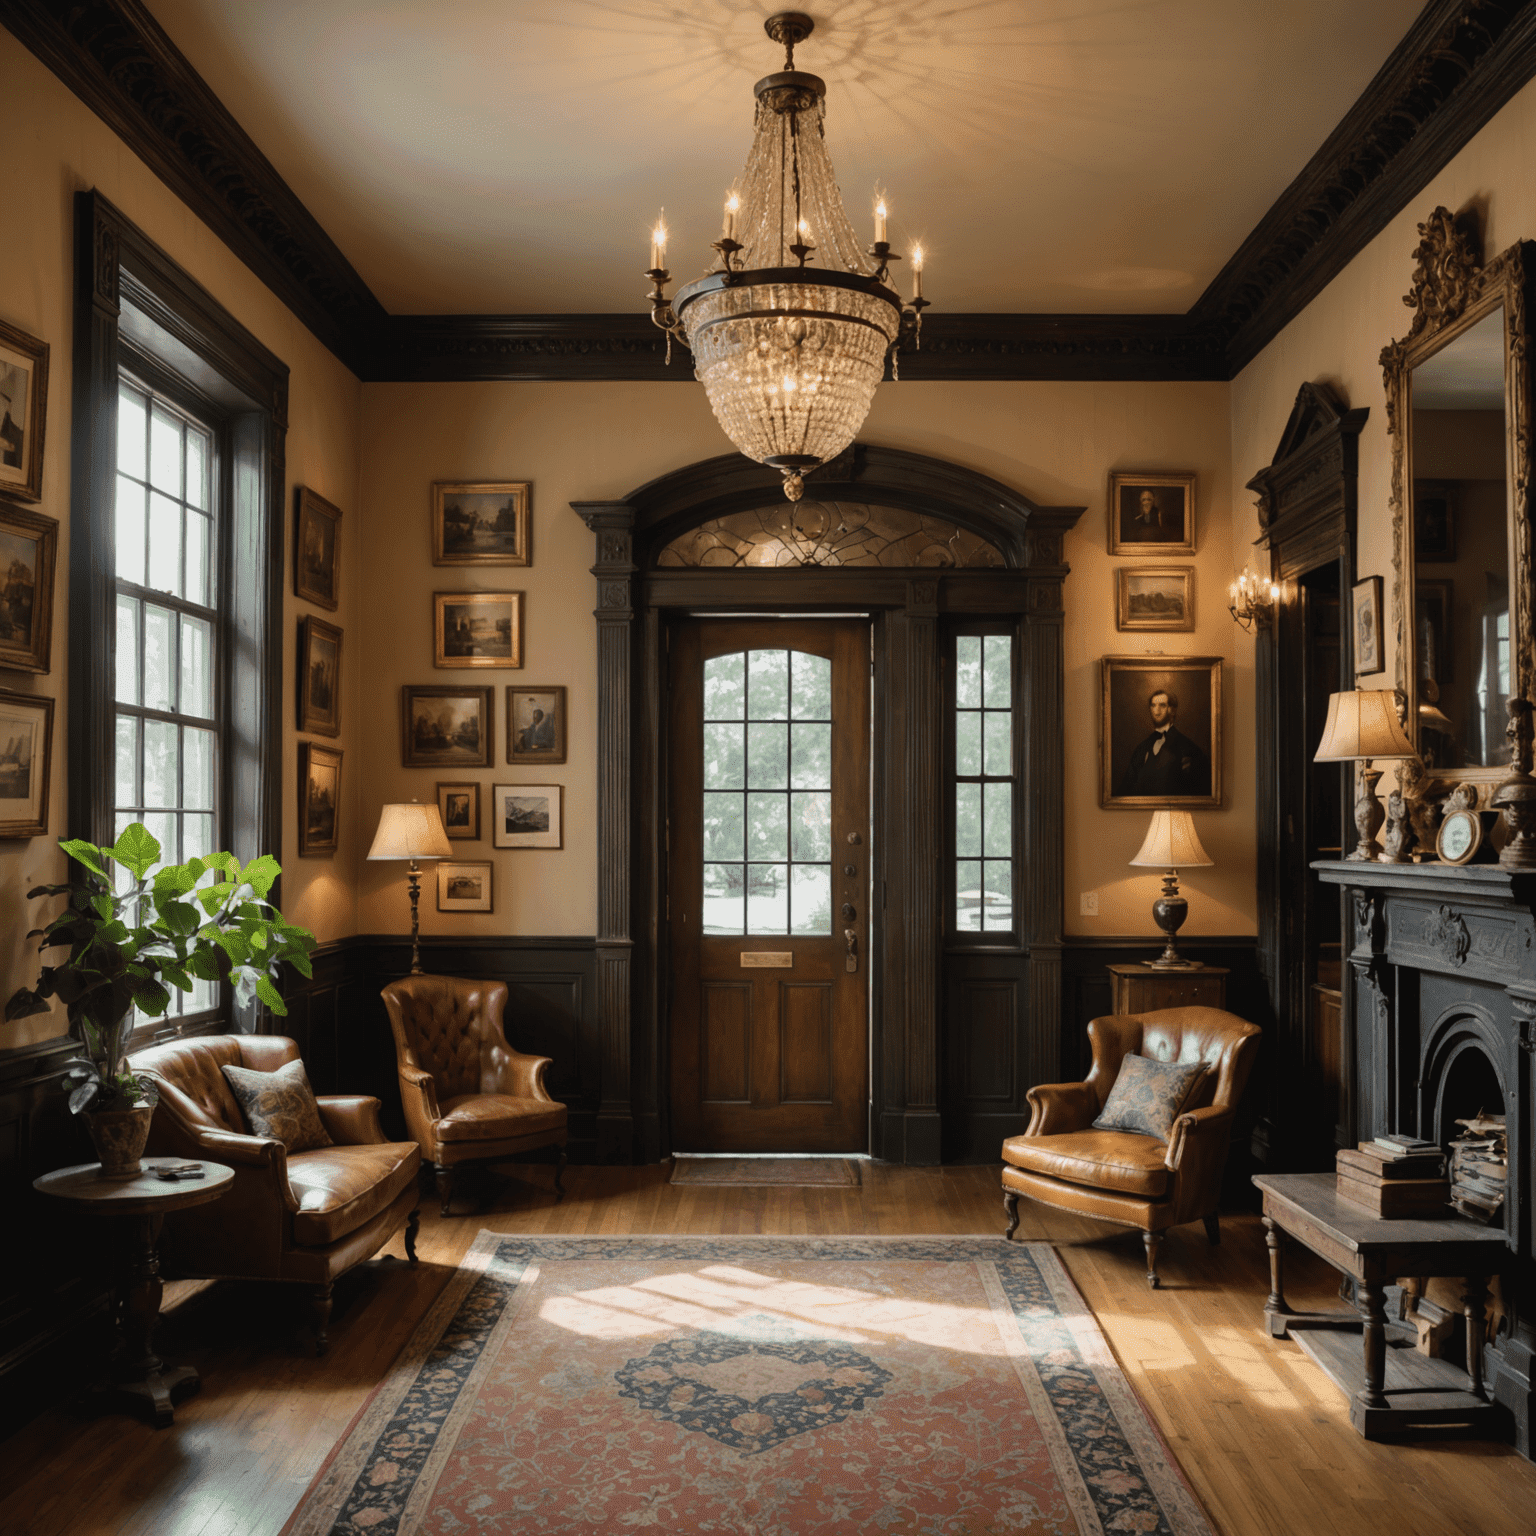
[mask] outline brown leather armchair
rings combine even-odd
[[[371,1257],[404,1225],[407,1256],[414,1265],[420,1155],[415,1143],[387,1141],[379,1121],[380,1100],[366,1096],[317,1096],[320,1118],[335,1146],[289,1154],[280,1140],[247,1134],[244,1116],[221,1069],[226,1064],[271,1073],[300,1055],[293,1039],[272,1036],[227,1035],[194,1037],[143,1050],[129,1059],[133,1071],[153,1074],[161,1095],[150,1126],[148,1153],[233,1166],[234,1182],[218,1201],[167,1216],[159,1251],[168,1267],[185,1276],[271,1279],[309,1286],[317,1349],[324,1353],[335,1278]]]
[[[408,1128],[435,1173],[442,1214],[448,1215],[456,1169],[466,1163],[495,1161],[552,1145],[558,1153],[555,1180],[557,1200],[563,1198],[567,1107],[551,1098],[543,1083],[551,1059],[522,1054],[508,1046],[502,1022],[509,991],[504,983],[418,974],[393,982],[382,989],[395,1041],[400,1087]]]
[[[1018,1225],[1017,1197],[1027,1195],[1045,1204],[1144,1231],[1149,1286],[1158,1287],[1157,1252],[1164,1230],[1200,1218],[1213,1245],[1219,1242],[1217,1206],[1233,1119],[1257,1051],[1261,1029],[1222,1009],[1183,1006],[1142,1014],[1098,1018],[1088,1025],[1094,1064],[1085,1082],[1037,1086],[1027,1093],[1033,1116],[1025,1133],[1004,1142],[1002,1184],[1010,1240]],[[1132,1052],[1161,1062],[1207,1062],[1210,1068],[1186,1111],[1179,1115],[1166,1142],[1149,1135],[1092,1129],[1118,1074],[1122,1059]]]

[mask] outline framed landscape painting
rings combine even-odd
[[[1188,631],[1194,628],[1193,590],[1194,568],[1190,566],[1145,567],[1127,566],[1116,569],[1116,629],[1129,632]]]
[[[40,500],[47,396],[49,345],[0,321],[0,495],[31,503]]]
[[[493,846],[500,848],[558,849],[563,848],[562,785],[498,785],[493,787]]]
[[[1138,555],[1195,554],[1195,474],[1191,473],[1117,472],[1111,475],[1109,490],[1109,553]]]
[[[507,759],[509,763],[537,763],[562,764],[566,763],[567,688],[560,686],[508,687],[506,691]]]
[[[432,488],[432,558],[435,566],[530,566],[530,482],[435,482]]]
[[[443,860],[436,865],[437,893],[437,911],[442,912],[476,912],[489,913],[494,911],[494,869],[491,861],[458,862]]]
[[[523,592],[441,593],[433,594],[434,665],[440,669],[475,668],[522,668]]]
[[[490,767],[495,689],[424,685],[402,685],[401,696],[402,766],[456,768]]]
[[[342,629],[312,616],[300,620],[298,647],[298,730],[333,737],[340,735]]]
[[[1217,657],[1107,656],[1102,658],[1101,805],[1110,808],[1216,808],[1222,800],[1222,659]]]
[[[49,784],[54,699],[0,689],[0,838],[29,838],[47,835]]]
[[[0,667],[43,674],[51,669],[51,629],[54,575],[58,525],[54,519],[16,505],[0,502]]]
[[[450,841],[461,840],[478,841],[481,836],[480,784],[476,781],[438,782],[436,788],[438,806],[445,833]]]
[[[339,606],[339,525],[342,515],[339,509],[307,488],[298,487],[296,491],[296,520],[294,586],[295,595],[332,611]]]
[[[299,855],[304,856],[334,855],[337,849],[342,751],[315,743],[300,741],[299,746]]]

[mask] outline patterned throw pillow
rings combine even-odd
[[[290,1154],[333,1145],[320,1118],[317,1103],[301,1061],[296,1059],[271,1073],[227,1065],[221,1069],[241,1106],[251,1135],[279,1139]]]
[[[1132,1132],[1167,1140],[1176,1119],[1193,1097],[1209,1067],[1203,1062],[1183,1064],[1158,1062],[1129,1052],[1123,1059],[1116,1080],[1100,1115],[1093,1123],[1096,1129]]]

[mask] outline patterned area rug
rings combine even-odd
[[[828,1158],[723,1158],[684,1158],[674,1158],[670,1184],[679,1185],[814,1187],[820,1186],[859,1187],[860,1179],[857,1164],[851,1160]]]
[[[1110,1533],[1211,1536],[1196,1500],[1112,1358],[1097,1326],[1050,1247],[984,1238],[525,1237],[483,1232],[391,1374],[343,1439],[285,1529],[285,1536],[440,1536],[450,1533],[709,1533],[724,1536],[1083,1536]]]

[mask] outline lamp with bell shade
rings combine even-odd
[[[1148,964],[1157,969],[1201,969],[1200,962],[1184,959],[1176,950],[1175,935],[1187,916],[1188,904],[1178,887],[1177,872],[1178,867],[1212,866],[1214,862],[1205,851],[1195,829],[1191,813],[1187,810],[1166,809],[1155,811],[1142,846],[1130,863],[1134,866],[1161,868],[1165,870],[1161,894],[1153,906],[1153,919],[1168,939],[1163,954]]]
[[[367,856],[369,860],[409,859],[407,872],[411,913],[411,974],[422,974],[419,951],[419,917],[420,861],[450,858],[454,854],[445,832],[437,806],[413,802],[388,804],[383,807],[374,839]]]
[[[1417,756],[1398,717],[1398,695],[1392,690],[1354,690],[1331,694],[1323,736],[1313,758],[1317,762],[1361,761],[1359,795],[1354,806],[1354,820],[1359,839],[1355,850],[1347,856],[1347,861],[1377,861],[1384,851],[1375,837],[1386,817],[1375,792],[1382,771],[1372,767],[1372,760],[1406,760]]]

